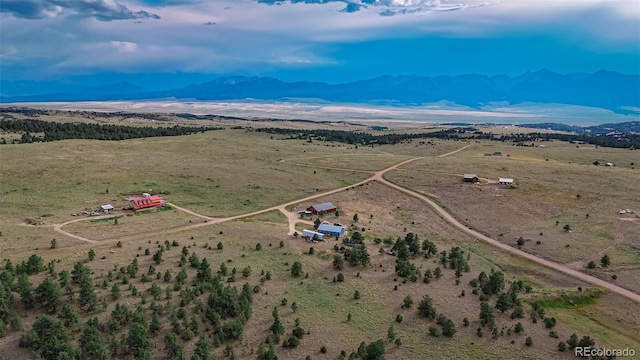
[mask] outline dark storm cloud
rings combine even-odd
[[[143,10],[137,11],[133,11],[126,6],[115,1],[97,0],[4,0],[0,9],[1,12],[10,14],[18,18],[35,19],[39,19],[54,16],[63,9],[69,10],[77,14],[88,17],[93,17],[101,21],[125,20],[136,19],[160,19],[158,15]]]

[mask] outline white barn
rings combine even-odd
[[[323,238],[324,234],[322,233],[317,232],[305,229],[303,231],[303,237],[308,237],[306,238],[313,239],[316,235],[318,240],[323,240]]]
[[[514,181],[514,179],[510,178],[504,178],[500,177],[498,181],[500,185],[513,185]]]

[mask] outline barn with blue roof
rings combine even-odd
[[[325,224],[321,224],[317,229],[317,231],[326,235],[337,237],[341,236],[343,235],[345,231],[344,227],[340,226],[329,225]]]

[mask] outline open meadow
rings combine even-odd
[[[80,358],[138,358],[171,359],[207,353],[219,358],[252,359],[342,359],[378,352],[380,339],[387,359],[565,359],[574,358],[570,338],[573,333],[586,345],[640,349],[640,332],[639,303],[486,244],[451,225],[424,202],[374,180],[352,187],[379,171],[414,157],[423,157],[384,174],[385,179],[429,196],[465,225],[522,250],[584,271],[638,293],[640,270],[640,220],[633,214],[617,214],[620,209],[640,210],[640,191],[637,152],[547,141],[545,148],[512,146],[508,143],[417,139],[394,145],[357,146],[319,140],[299,140],[227,126],[223,129],[185,136],[148,138],[119,141],[75,140],[0,146],[1,169],[0,248],[0,300],[11,299],[12,315],[0,308],[0,359],[27,358],[50,350],[67,354],[77,350]],[[157,192],[173,206],[135,213],[121,209],[129,204],[123,194]],[[316,220],[345,225],[346,236],[313,242],[299,235]],[[325,201],[335,204],[339,212],[305,217],[293,225],[298,232],[291,236],[286,215]],[[113,214],[94,217],[82,214],[109,202],[117,208]],[[54,342],[44,343],[44,325],[60,330]],[[611,260],[609,267],[586,268],[591,259],[598,264],[605,253]],[[481,184],[462,183],[462,173],[477,173]],[[499,176],[515,178],[512,189],[493,183]],[[247,217],[241,215],[289,203],[287,207]],[[345,187],[342,191],[303,201],[298,199]],[[484,156],[500,150],[503,156]]]

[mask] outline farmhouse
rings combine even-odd
[[[150,208],[164,205],[165,201],[159,196],[155,195],[150,195],[148,196],[133,198],[131,201],[135,210]]]
[[[500,177],[498,181],[500,185],[513,185],[514,181],[514,179],[510,178],[504,178]]]
[[[106,205],[101,205],[100,207],[103,212],[107,213],[114,210],[114,206],[110,204],[104,204]]]
[[[331,225],[325,224],[321,224],[317,229],[317,231],[326,235],[337,237],[341,236],[343,235],[345,231],[344,227],[340,226]]]
[[[473,174],[464,174],[463,177],[464,182],[470,182],[475,183],[479,181],[479,179],[477,175]]]
[[[303,237],[310,238],[308,239],[313,239],[314,237],[314,236],[319,240],[323,240],[324,233],[316,232],[310,230],[304,229],[303,232]]]
[[[325,203],[317,204],[307,208],[307,211],[309,211],[313,214],[316,215],[321,212],[326,213],[331,213],[336,211],[338,209],[331,202],[327,202]]]

